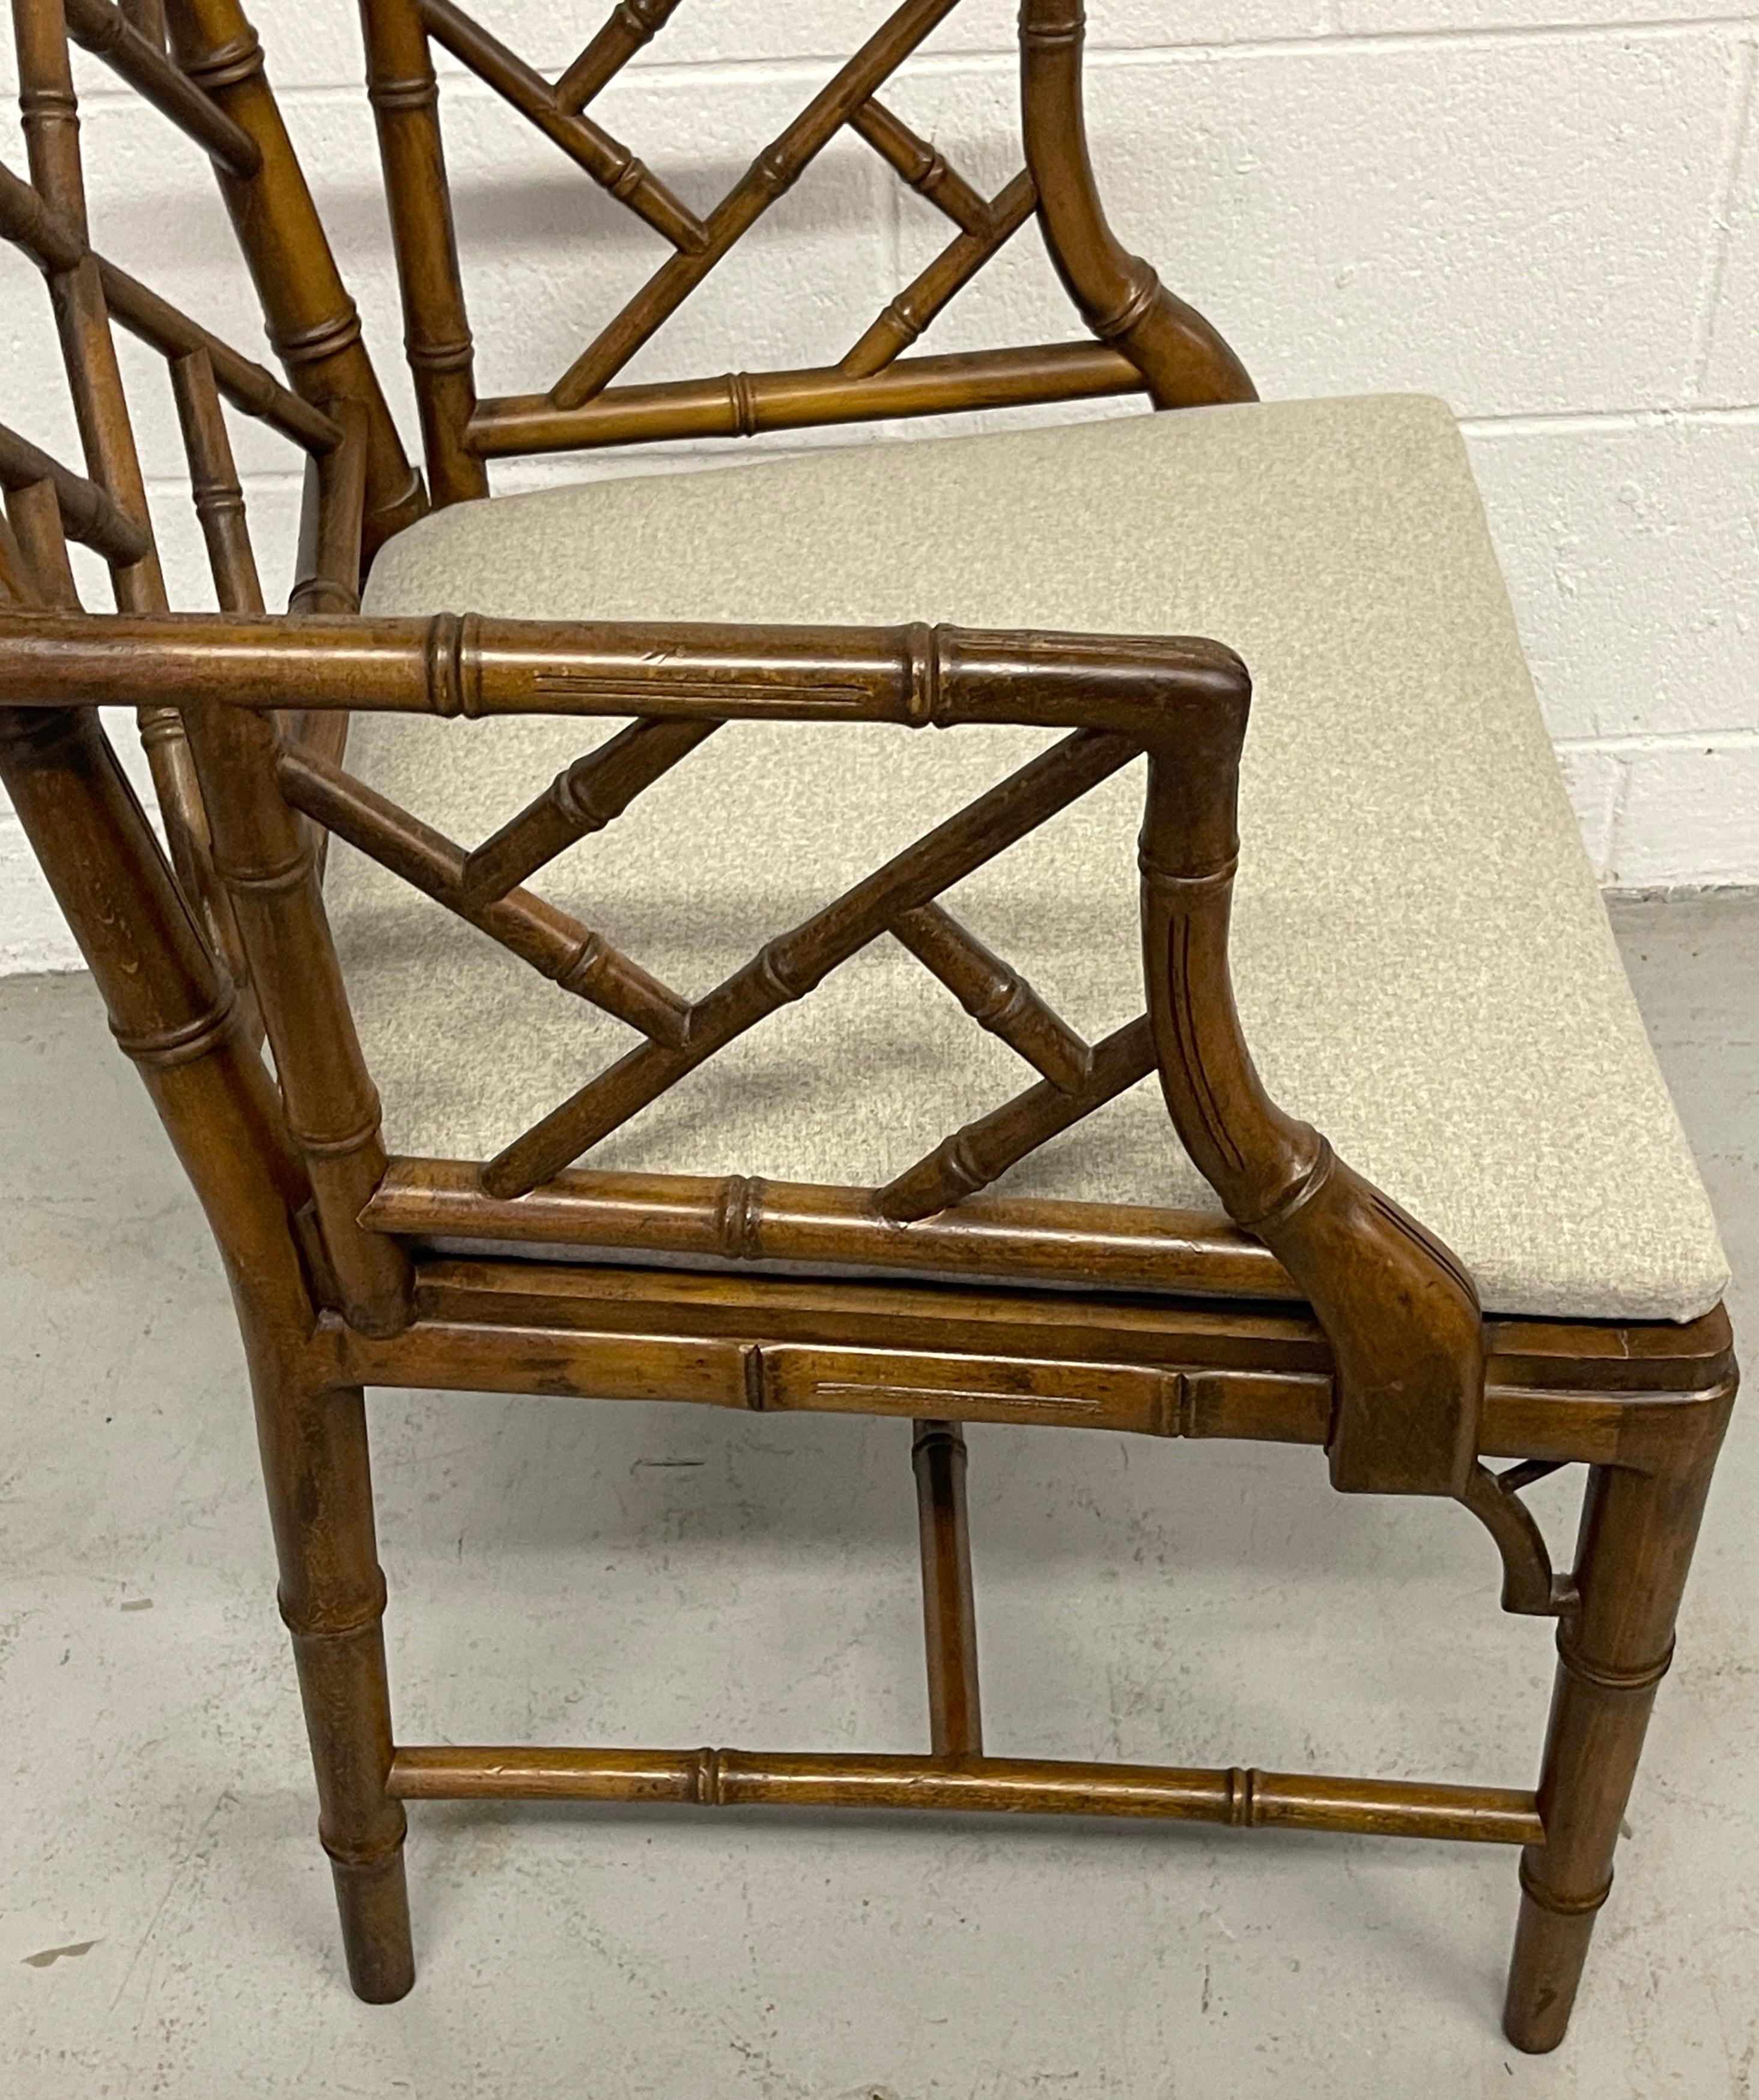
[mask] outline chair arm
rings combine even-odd
[[[1140,738],[1244,713],[1250,685],[1234,652],[1208,640],[990,632],[946,627],[762,626],[728,624],[536,621],[443,613],[421,619],[315,615],[79,615],[32,612],[0,615],[0,704],[216,704],[258,710],[389,711],[480,718],[506,714],[892,721],[917,726],[981,723],[1106,730]]]
[[[1472,1282],[1447,1250],[1335,1155],[1322,1136],[1272,1103],[1254,1070],[1233,1002],[1227,958],[1240,759],[1250,704],[1250,677],[1234,653],[1210,640],[988,632],[926,625],[879,628],[520,621],[444,613],[425,618],[63,615],[34,612],[0,615],[0,705],[211,704],[253,711],[376,710],[480,718],[506,714],[1029,726],[1085,731],[1147,749],[1150,778],[1142,847],[1144,936],[1149,1008],[1163,1090],[1179,1138],[1233,1218],[1272,1247],[1306,1294],[1334,1346],[1337,1396],[1329,1449],[1334,1484],[1344,1490],[1461,1494],[1470,1474],[1483,1385],[1483,1323]]]

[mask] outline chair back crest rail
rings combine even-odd
[[[906,1266],[916,1224],[925,1242],[959,1235],[959,1202],[1157,1067],[1174,1126],[1227,1207],[1317,1312],[1336,1357],[1332,1473],[1340,1488],[1466,1495],[1472,1488],[1485,1346],[1473,1286],[1445,1250],[1266,1097],[1239,1029],[1226,967],[1237,775],[1250,684],[1232,653],[1207,641],[905,629],[802,629],[359,618],[357,584],[373,547],[421,503],[267,82],[260,47],[233,0],[171,0],[167,42],[101,0],[14,0],[30,179],[0,171],[0,225],[46,276],[86,457],[84,474],[0,434],[8,523],[0,532],[0,770],[101,982],[164,970],[176,1018],[119,1031],[150,1070],[229,1059],[228,1096],[260,1090],[261,1066],[237,1047],[255,1012],[275,1057],[276,1097],[250,1113],[311,1290],[364,1335],[395,1335],[412,1317],[411,1246],[390,1164],[320,894],[322,844],[337,835],[641,1039],[447,1193],[447,1230],[492,1238],[509,1207],[591,1181],[591,1149],[683,1077],[877,938],[893,938],[1031,1069],[1030,1083],[875,1190],[832,1192]],[[1063,739],[692,1001],[526,885],[730,721],[761,717],[924,726],[1009,722],[1063,730]],[[941,284],[996,234],[995,210],[874,99],[877,87],[949,7],[916,0],[898,10],[701,226],[584,112],[593,91],[672,9],[622,7],[542,101],[543,128],[672,240],[673,259],[547,397],[568,417],[604,409],[624,360],[840,127],[853,127],[960,223]],[[1142,863],[1146,1012],[1091,1044],[939,902],[944,891],[1144,752],[1150,761]],[[68,38],[93,49],[210,155],[289,377],[285,385],[90,247]],[[1003,215],[1024,218],[1029,190],[1063,275],[1103,342],[1079,357],[1122,360],[1157,402],[1241,397],[1249,388],[1216,340],[1105,233],[1079,128],[1079,11],[1027,0],[1022,29],[1029,163]],[[532,79],[447,2],[369,4],[369,46],[437,493],[477,492],[467,355],[423,358],[456,284],[426,48],[433,36],[535,108]],[[483,842],[449,840],[345,770],[342,731],[355,708],[476,717],[532,712],[627,722]],[[170,613],[111,331],[118,321],[165,356],[221,614]],[[309,457],[301,571],[287,615],[267,615],[227,426],[229,411],[263,420]],[[152,749],[175,871],[147,878],[158,854],[90,711],[102,704],[137,707]],[[1176,1257],[1193,1288],[1238,1291],[1253,1242],[1197,1234]],[[735,1259],[777,1233],[760,1185],[733,1178],[714,1202]],[[79,607],[67,540],[88,545],[108,564],[117,611],[99,617]],[[233,1195],[205,1140],[179,1137],[225,1242]],[[1153,1215],[1116,1225],[1126,1281],[1168,1239]],[[997,1202],[1004,1265],[1055,1221]],[[220,964],[201,996],[192,942]],[[165,916],[180,891],[190,916],[174,940]],[[853,384],[888,371],[902,338]],[[114,833],[115,866],[91,842]],[[135,924],[142,886],[159,900]]]
[[[959,4],[959,0],[906,0],[760,152],[705,218],[694,214],[655,171],[594,117],[590,105],[631,59],[659,37],[681,0],[624,0],[553,83],[450,0],[362,0],[368,68],[403,289],[406,348],[418,396],[433,498],[439,504],[486,495],[488,458],[659,440],[730,436],[882,417],[1021,405],[1145,390],[1159,408],[1254,399],[1247,373],[1216,331],[1112,235],[1100,202],[1082,122],[1082,0],[1023,0],[1019,29],[1025,166],[993,196],[986,196],[881,99],[887,82]],[[478,399],[474,386],[474,346],[447,191],[434,43],[458,60],[672,250],[544,393]],[[846,131],[860,139],[949,223],[948,243],[860,332],[834,366],[644,384],[618,383],[629,363],[828,145]],[[1095,340],[948,355],[903,355],[956,295],[1035,216],[1052,262]]]

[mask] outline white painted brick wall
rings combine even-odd
[[[1091,120],[1104,192],[1120,229],[1228,334],[1267,396],[1397,388],[1440,393],[1464,421],[1541,690],[1597,868],[1614,885],[1759,881],[1759,12],[1708,17],[1681,0],[1090,0]],[[595,318],[659,259],[655,244],[477,84],[443,61],[448,148],[484,391],[539,388],[570,360]],[[853,140],[835,146],[633,369],[646,377],[834,358],[942,236],[942,227]],[[881,0],[690,0],[603,102],[607,122],[704,210],[885,10]],[[271,69],[399,412],[413,430],[397,349],[400,330],[351,0],[256,0]],[[105,250],[252,348],[260,329],[201,157],[82,62],[93,222]],[[967,0],[894,89],[900,109],[993,187],[1017,165],[1012,0]],[[948,315],[930,348],[1072,334],[1067,306],[1028,232]],[[7,419],[70,452],[73,441],[39,285],[10,254],[0,266],[11,380]],[[132,351],[143,453],[180,602],[207,602],[167,390],[153,360]],[[0,970],[64,966],[76,960],[9,814],[0,806]],[[602,1],[480,0],[489,25],[546,71],[564,64],[603,14]],[[247,426],[238,444],[272,585],[284,589],[298,494],[291,459]],[[542,461],[502,473],[500,487],[527,486],[574,470]],[[596,472],[694,464],[673,452],[593,465]]]

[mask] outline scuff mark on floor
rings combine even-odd
[[[72,1943],[38,1951],[22,1958],[24,1965],[41,1969],[49,1968],[59,1960],[78,1958],[89,1952],[100,1942],[97,1938],[82,1942]]]

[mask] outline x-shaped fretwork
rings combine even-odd
[[[570,845],[603,827],[722,724],[654,717],[634,724],[562,773],[548,790],[483,845],[468,853],[319,755],[296,745],[280,761],[281,788],[291,804],[571,991],[627,1022],[647,1039],[507,1146],[484,1170],[484,1185],[496,1196],[522,1195],[549,1179],[717,1052],[783,1005],[800,998],[879,935],[889,932],[950,990],[972,1017],[1035,1068],[1042,1083],[951,1136],[879,1194],[880,1210],[897,1218],[927,1215],[993,1180],[1016,1160],[1145,1075],[1153,1061],[1145,1018],[1090,1047],[1023,978],[934,900],[937,897],[1130,761],[1139,748],[1127,737],[1084,730],[1043,753],[757,955],[701,999],[688,1004],[598,933],[518,885]]]
[[[877,90],[959,0],[907,0],[756,160],[706,218],[701,220],[638,158],[585,113],[589,104],[674,13],[680,0],[624,0],[553,86],[450,0],[418,0],[425,31],[559,147],[594,180],[668,240],[677,252],[610,323],[549,394],[555,408],[575,408],[599,393],[842,128],[852,130],[959,230],[954,239],[879,316],[841,363],[851,377],[867,377],[887,366],[1025,222],[1037,199],[1024,170],[994,199],[986,199],[932,145],[877,99]]]

